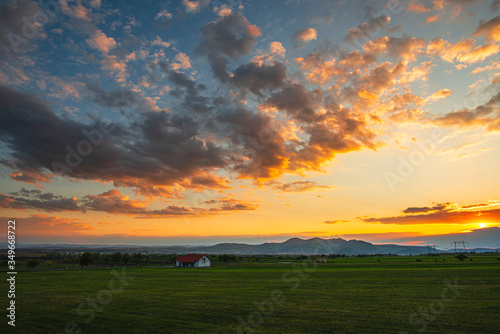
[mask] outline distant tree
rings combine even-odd
[[[124,254],[122,258],[125,265],[126,266],[127,264],[131,259],[132,258],[130,254],[126,253],[127,254]]]
[[[49,260],[44,263],[49,267],[51,267],[52,263],[52,261],[49,261]]]
[[[104,257],[105,265],[107,266],[112,260],[112,256],[110,254],[106,254]]]
[[[120,262],[122,258],[122,256],[121,252],[117,252],[112,254],[112,260],[115,266],[118,262]]]
[[[85,267],[94,262],[94,258],[93,254],[89,252],[86,252],[81,255],[80,260],[79,262],[82,267]]]
[[[151,255],[149,255],[148,252],[145,256],[145,264],[147,264],[151,259]]]
[[[132,258],[138,265],[142,261],[143,255],[140,253],[134,253],[132,254]]]
[[[99,261],[101,257],[101,253],[99,252],[96,252],[92,253],[94,261],[95,262]]]
[[[79,263],[79,257],[78,256],[74,256],[71,261],[73,263]]]
[[[237,256],[233,255],[224,254],[219,256],[219,261],[224,262],[236,262],[236,257]]]
[[[456,258],[460,261],[464,261],[467,257],[465,254],[461,253],[460,253],[454,257]]]
[[[37,266],[39,265],[39,261],[35,259],[31,259],[26,262],[26,266],[31,269],[32,269]]]

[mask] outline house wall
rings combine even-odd
[[[197,267],[210,267],[210,259],[208,257],[204,256],[201,260],[196,262],[199,262]]]
[[[182,266],[191,267],[210,267],[210,260],[208,257],[204,256],[200,261],[196,261],[192,264],[186,264],[184,265],[178,261],[176,261],[176,266],[179,267],[184,267]]]

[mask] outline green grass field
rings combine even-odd
[[[206,269],[168,268],[128,268],[124,270],[127,285],[120,291],[121,284],[112,273],[112,269],[94,268],[75,270],[26,270],[18,272],[16,286],[16,331],[7,325],[5,314],[0,325],[0,333],[62,333],[81,330],[81,333],[234,333],[238,331],[246,333],[413,333],[500,333],[500,262],[497,255],[472,255],[473,261],[460,262],[450,256],[433,257],[380,257],[335,259],[335,263],[320,264],[314,267],[311,262],[279,263],[288,260],[235,263],[228,265],[216,263],[214,267]],[[451,289],[445,282],[455,285],[455,278],[460,288]],[[6,294],[8,287],[4,278],[1,287]],[[92,307],[87,303],[100,298]],[[117,291],[110,291],[110,281],[112,286]],[[115,268],[120,274],[123,269]],[[416,258],[424,260],[416,263]],[[248,324],[245,328],[242,321]]]

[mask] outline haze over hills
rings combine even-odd
[[[214,253],[253,254],[343,254],[350,255],[373,254],[384,254],[389,253],[402,255],[413,254],[423,254],[428,252],[427,247],[417,246],[402,246],[390,244],[384,245],[376,245],[360,240],[345,240],[341,238],[326,239],[316,238],[306,239],[293,238],[281,243],[265,243],[258,245],[252,245],[232,243],[224,243],[206,247],[198,247],[192,250],[197,252]]]
[[[126,245],[78,245],[60,244],[56,245],[44,244],[19,246],[23,249],[81,250],[90,249],[108,252],[116,251],[141,252],[174,254],[187,253],[230,254],[331,254],[362,255],[383,254],[412,255],[427,254],[430,250],[425,246],[406,246],[391,244],[373,244],[365,241],[357,240],[347,240],[340,238],[324,239],[316,237],[309,239],[292,238],[282,242],[269,242],[256,245],[252,245],[243,243],[221,243],[210,246],[148,246]],[[496,251],[497,249],[480,248],[474,250],[479,252],[492,251]],[[437,249],[440,253],[447,251]],[[6,247],[5,245],[1,245],[0,247]]]

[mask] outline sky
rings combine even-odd
[[[16,220],[18,243],[49,244],[207,245],[222,242],[256,243],[285,240],[291,237],[339,237],[382,243],[421,245],[438,242],[438,248],[448,249],[452,240],[466,240],[471,247],[500,247],[500,147],[500,1],[439,0],[343,1],[310,0],[257,1],[219,0],[143,1],[49,0],[40,2],[13,0],[0,2],[0,221]]]

